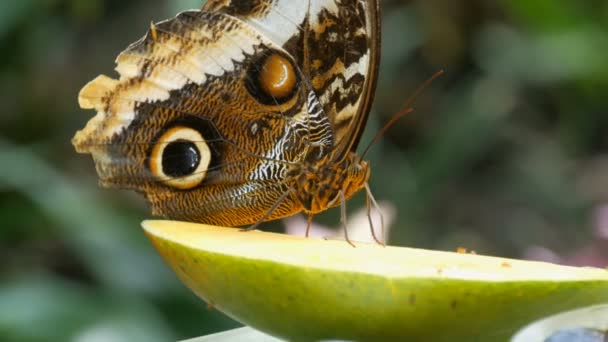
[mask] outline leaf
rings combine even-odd
[[[355,249],[342,241],[317,240],[256,231],[242,233],[236,229],[216,227],[190,223],[165,221],[145,221],[142,226],[159,252],[187,286],[212,306],[241,322],[266,333],[290,340],[309,340],[336,339],[366,341],[415,340],[432,341],[479,340],[504,341],[525,324],[546,316],[575,308],[608,302],[608,271],[594,268],[578,268],[476,255],[374,245],[359,243]]]

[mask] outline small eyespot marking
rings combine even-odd
[[[293,98],[297,91],[299,83],[299,77],[296,69],[291,59],[282,53],[271,50],[262,55],[251,64],[246,81],[246,86],[250,94],[260,102],[267,105],[279,105],[284,103]]]
[[[255,123],[251,124],[250,128],[252,135],[256,135],[258,132],[259,128],[259,124],[257,122],[253,122]]]

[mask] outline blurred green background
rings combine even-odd
[[[415,88],[440,68],[447,72],[417,99],[415,112],[395,125],[371,152],[372,176],[371,185],[377,199],[390,202],[398,208],[397,222],[391,232],[391,244],[450,250],[463,246],[483,254],[554,261],[565,264],[607,266],[608,258],[608,2],[560,0],[466,1],[436,0],[405,1],[385,0],[383,6],[383,52],[379,90],[363,144],[395,113]],[[5,341],[164,341],[197,336],[239,325],[208,307],[184,288],[157,256],[139,228],[139,221],[150,216],[144,199],[130,192],[99,189],[91,158],[74,153],[70,138],[94,113],[79,110],[76,99],[80,87],[100,73],[113,75],[114,58],[123,48],[143,35],[150,22],[170,17],[182,10],[201,7],[200,1],[24,0],[0,2],[0,256],[0,340]],[[317,218],[319,222],[336,225],[340,214],[334,210]],[[363,195],[348,203],[351,210],[363,206]],[[269,223],[264,229],[281,229],[281,223]]]

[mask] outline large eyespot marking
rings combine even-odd
[[[201,184],[205,178],[211,161],[211,152],[209,147],[204,138],[199,131],[185,126],[174,126],[162,134],[156,143],[151,153],[149,161],[149,168],[153,175],[160,181],[174,188],[182,190],[191,189]]]
[[[195,143],[189,141],[177,140],[167,144],[162,154],[162,170],[167,176],[176,178],[188,176],[194,172],[200,163],[200,152]]]
[[[251,95],[260,102],[267,105],[279,105],[284,103],[293,98],[298,89],[299,81],[299,75],[291,59],[278,51],[269,50],[253,61],[249,68],[246,83],[246,87]]]

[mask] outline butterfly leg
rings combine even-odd
[[[250,231],[256,229],[259,225],[267,220],[271,215],[280,205],[289,195],[293,190],[294,189],[290,188],[280,197],[264,215],[263,217],[259,219],[256,223],[246,228],[239,230],[242,231]]]
[[[349,243],[352,247],[356,247],[354,243],[351,241],[348,235],[347,223],[346,202],[344,194],[342,190],[340,190],[339,194],[340,198],[341,210],[341,221],[343,226],[344,234],[345,239],[347,243]]]
[[[307,224],[305,236],[307,239],[309,236],[309,234],[313,218],[313,214],[312,213],[308,213],[307,216]]]
[[[373,239],[379,244],[386,247],[386,240],[385,231],[384,218],[379,206],[374,197],[367,182],[365,185],[366,193],[366,200],[367,214]],[[371,216],[371,207],[372,203],[375,208],[379,214],[381,223],[381,232],[382,240],[378,239],[378,238],[375,232]]]

